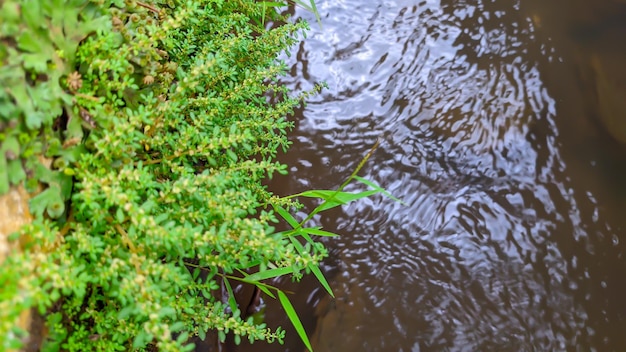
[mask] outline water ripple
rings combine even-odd
[[[287,186],[290,194],[303,189],[333,187],[349,174],[358,160],[379,137],[383,142],[363,173],[403,199],[407,206],[377,198],[363,200],[349,207],[335,217],[320,219],[322,225],[345,235],[327,242],[333,256],[327,267],[337,300],[321,295],[315,298],[317,325],[313,340],[317,351],[356,350],[379,351],[470,351],[593,350],[597,331],[589,320],[602,314],[589,309],[591,299],[600,300],[609,280],[601,280],[594,262],[606,254],[605,242],[612,246],[623,246],[610,224],[603,224],[594,195],[584,190],[585,185],[573,184],[564,158],[557,123],[557,103],[544,80],[546,62],[551,62],[550,42],[542,38],[533,19],[520,10],[520,1],[386,1],[374,3],[352,0],[320,2],[324,26],[299,47],[288,83],[304,89],[319,81],[328,81],[330,89],[308,104],[299,123],[293,172],[300,184]]]

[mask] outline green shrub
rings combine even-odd
[[[234,280],[255,284],[270,297],[278,297],[306,344],[306,335],[285,294],[261,281],[288,274],[297,278],[311,270],[331,292],[317,265],[327,255],[323,246],[310,237],[333,235],[320,229],[303,227],[310,217],[298,222],[286,211],[296,204],[292,197],[278,198],[261,185],[264,179],[287,169],[275,160],[277,151],[288,148],[287,132],[293,125],[286,118],[302,101],[322,87],[295,96],[276,80],[286,69],[277,57],[290,48],[308,25],[289,21],[268,31],[260,26],[268,15],[277,16],[265,2],[238,0],[155,1],[3,0],[0,18],[0,83],[6,89],[0,90],[0,194],[23,181],[32,192],[41,184],[45,189],[31,200],[31,210],[37,218],[20,232],[24,250],[12,253],[0,266],[0,347],[17,347],[25,333],[14,325],[21,312],[35,305],[47,318],[49,333],[44,350],[117,350],[144,349],[153,346],[161,350],[189,350],[188,337],[216,330],[222,340],[227,333],[252,340],[282,341],[285,331],[268,329],[265,324],[243,319],[231,292],[226,303],[214,291]],[[383,190],[359,178],[375,190],[352,194],[340,190],[308,192],[298,195],[325,199],[313,214]],[[278,215],[293,227],[290,231],[274,232]],[[45,158],[54,160],[47,168]]]

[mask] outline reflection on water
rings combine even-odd
[[[281,194],[338,186],[378,137],[384,140],[361,175],[378,182],[407,203],[406,207],[385,199],[368,199],[319,219],[321,225],[344,236],[326,242],[332,255],[324,267],[337,298],[333,300],[309,281],[293,288],[316,351],[591,351],[626,350],[626,270],[624,241],[626,186],[624,179],[625,152],[602,127],[591,67],[589,54],[626,56],[624,37],[603,49],[596,43],[622,29],[615,17],[626,5],[609,0],[595,2],[527,0],[405,1],[326,0],[318,2],[324,28],[314,27],[307,40],[297,49],[288,83],[299,90],[325,80],[331,88],[307,106],[299,118],[292,150],[283,160],[293,166],[290,175],[274,188]],[[277,307],[270,307],[272,324],[289,325]],[[294,332],[285,349],[303,351]],[[310,14],[297,12],[314,23]],[[603,25],[605,14],[613,22]],[[626,78],[625,71],[611,73]]]

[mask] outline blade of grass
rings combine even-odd
[[[335,297],[333,292],[325,277],[321,271],[318,265],[316,265],[310,264],[312,265],[308,265],[308,267],[313,273],[316,277],[320,283],[330,295],[330,296],[334,298]],[[302,235],[305,240],[310,243],[313,244],[315,243],[308,234],[304,233]]]
[[[376,190],[380,193],[397,202],[403,205],[407,205],[406,203],[399,199],[395,197],[389,192],[385,189],[374,183],[362,177],[355,175],[354,178],[355,179],[364,184]]]
[[[221,275],[221,276],[226,278],[226,277],[230,278],[230,279],[255,285],[258,287],[265,293],[272,298],[277,298],[268,290],[270,289],[275,290],[279,290],[276,287],[262,283],[257,281],[253,281],[247,280],[244,278],[237,277],[228,275]]]
[[[312,271],[320,283],[330,295],[334,298],[334,294],[331,288],[323,274],[317,265],[313,264],[308,265],[308,269]],[[295,237],[290,237],[290,239],[297,251],[301,254],[305,252],[305,249],[299,241]],[[301,234],[304,239],[311,244],[315,243],[308,234],[301,229]]]
[[[232,288],[227,278],[223,276],[223,281],[229,295],[228,300],[229,305],[233,314],[238,310],[238,308]]]
[[[309,1],[310,5],[307,5],[304,1],[298,0],[292,0],[292,2],[298,6],[299,6],[308,11],[312,12],[315,16],[320,28],[322,28],[321,19],[314,0]]]
[[[266,14],[266,10],[269,8],[276,8],[285,6],[289,5],[287,3],[277,2],[267,1],[263,1],[259,3],[261,5],[262,9],[261,17],[263,27],[265,24]]]
[[[313,213],[317,213],[342,205],[349,203],[356,200],[368,197],[375,194],[379,193],[379,191],[373,190],[369,190],[361,192],[355,193],[347,192],[321,191],[303,192],[308,194],[302,196],[311,197],[325,199],[325,201],[313,210]]]
[[[373,154],[380,144],[380,140],[377,140],[376,142],[369,151],[360,162],[350,176],[344,183],[333,193],[337,194],[343,191],[343,189],[347,186],[363,167],[367,161]],[[294,227],[294,229],[300,228],[307,222],[313,218],[316,214],[320,212],[324,203],[323,203],[315,209],[300,223],[298,227]],[[335,196],[334,194],[324,201],[326,202],[332,202]]]
[[[325,289],[331,297],[335,298],[334,294],[330,286],[325,277],[317,265],[310,265],[309,268],[313,273],[316,277],[320,283]]]
[[[279,300],[289,319],[296,330],[299,336],[309,351],[313,351],[312,347],[309,340],[306,332],[293,306],[284,292],[278,290],[277,292]]]
[[[312,228],[302,228],[301,230],[306,233],[312,235],[327,237],[337,237],[340,235],[331,232],[322,230],[318,227],[314,227]]]
[[[274,206],[275,211],[286,221],[295,229],[299,226],[299,224],[291,214],[281,206]]]
[[[289,267],[280,267],[282,268],[271,269],[249,275],[245,277],[245,280],[252,281],[261,281],[267,279],[273,278],[292,273],[293,269]]]
[[[257,285],[258,288],[267,295],[273,299],[277,299],[276,298],[272,292],[266,287],[263,285]]]
[[[291,237],[289,238],[294,246],[298,252],[301,255],[305,253],[305,250],[301,243],[295,237]]]

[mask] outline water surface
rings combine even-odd
[[[626,60],[626,5],[613,1],[518,0],[412,1],[318,0],[323,28],[314,25],[314,17],[301,10],[295,12],[313,24],[307,39],[294,50],[286,83],[298,91],[324,80],[330,87],[297,114],[292,150],[282,160],[292,166],[290,176],[276,180],[271,188],[283,195],[314,189],[338,187],[378,138],[382,143],[360,175],[379,183],[409,205],[405,206],[383,198],[372,198],[329,213],[315,220],[324,228],[342,234],[340,238],[325,241],[332,254],[323,267],[337,298],[332,299],[311,279],[294,286],[286,280],[281,284],[296,293],[293,297],[316,351],[626,351],[626,270],[624,241],[626,186],[624,179],[626,152],[601,126],[593,62],[599,60],[611,77],[626,77],[626,66],[605,64]],[[284,347],[256,345],[250,350],[305,350],[292,330],[287,329],[291,337]],[[267,314],[270,325],[290,326],[278,304],[270,301]]]

